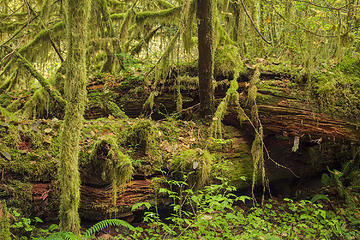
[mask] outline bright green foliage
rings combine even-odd
[[[358,200],[360,196],[360,188],[359,190],[360,182],[360,149],[354,149],[354,155],[353,159],[344,164],[342,171],[328,169],[329,173],[324,173],[322,176],[322,183],[334,189],[337,193],[340,198],[344,199],[349,206],[356,208],[358,203]]]
[[[223,76],[229,76],[237,72],[240,74],[245,72],[245,69],[242,62],[241,58],[239,54],[239,49],[235,46],[227,44],[227,45],[220,46],[216,49],[214,57],[214,74],[218,76],[220,75]]]
[[[132,225],[127,222],[123,220],[117,219],[107,219],[97,223],[85,231],[84,236],[87,237],[93,236],[96,233],[101,231],[102,230],[111,226],[120,226],[125,227],[132,231],[135,231],[135,229]]]
[[[208,186],[197,192],[187,189],[178,194],[172,190],[160,189],[162,193],[166,194],[171,198],[177,200],[172,204],[173,212],[165,221],[161,221],[157,212],[145,212],[144,220],[152,227],[132,229],[132,234],[126,234],[127,238],[134,239],[156,239],[162,237],[174,239],[227,239],[231,240],[240,239],[302,239],[357,239],[360,235],[355,222],[351,225],[347,222],[347,218],[350,214],[349,209],[338,215],[334,210],[328,210],[321,204],[315,204],[307,200],[295,201],[286,198],[282,203],[270,199],[261,207],[256,205],[246,212],[241,206],[252,199],[246,196],[237,196],[232,193],[236,188],[229,186],[225,179],[219,178],[222,184]],[[188,185],[183,181],[169,181],[170,185],[179,186]],[[117,236],[118,239],[124,239],[125,235]]]

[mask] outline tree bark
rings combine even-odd
[[[214,10],[215,4],[213,0],[198,0],[197,3],[198,29],[198,38],[199,60],[198,68],[199,70],[199,85],[200,107],[200,112],[203,117],[213,114],[214,110],[214,96],[213,79],[214,65],[213,67],[214,57]]]
[[[78,211],[80,200],[80,179],[78,161],[80,133],[82,128],[84,111],[86,100],[86,84],[87,80],[86,61],[86,48],[88,44],[87,31],[87,27],[90,14],[91,1],[81,0],[65,0],[64,4],[66,28],[67,46],[68,53],[66,63],[66,67],[65,94],[67,102],[65,109],[65,113],[60,152],[60,158],[59,179],[61,192],[59,217],[60,221],[60,229],[63,231],[70,231],[78,235],[80,234],[80,221]]]

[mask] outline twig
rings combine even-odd
[[[264,1],[268,2],[271,7],[278,16],[283,20],[301,29],[306,32],[315,36],[327,38],[334,38],[339,37],[336,35],[324,35],[316,33],[310,30],[305,27],[302,26],[287,19],[281,14],[279,13],[272,2],[273,1],[264,0]],[[349,33],[349,31],[348,30],[345,34]]]
[[[10,14],[3,19],[1,20],[3,21],[7,20],[9,18],[22,8],[24,6],[24,2],[20,7],[15,10]]]
[[[259,35],[267,44],[271,45],[271,42],[269,41],[263,36],[258,28],[251,17],[243,1],[244,0],[240,0],[242,6],[247,16],[251,22],[256,31]]]

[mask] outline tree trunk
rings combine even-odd
[[[65,88],[65,94],[67,102],[65,109],[65,113],[60,152],[60,158],[59,179],[61,192],[59,217],[60,221],[60,227],[62,231],[70,231],[78,235],[80,234],[80,221],[78,211],[80,200],[80,181],[78,161],[80,135],[81,131],[86,100],[86,84],[87,80],[86,61],[86,47],[88,44],[87,34],[88,30],[87,27],[90,14],[91,1],[81,0],[65,0],[64,4],[66,28],[67,46],[68,53],[67,58]]]
[[[199,67],[199,85],[200,107],[200,111],[202,116],[212,115],[214,111],[214,98],[213,79],[214,65],[213,67],[214,53],[214,47],[213,49],[214,41],[214,8],[216,3],[212,0],[197,0],[197,15],[199,20],[198,29],[198,38],[199,60],[198,69]]]

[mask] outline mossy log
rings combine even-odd
[[[111,217],[124,217],[133,215],[131,208],[134,203],[143,202],[157,203],[159,208],[166,206],[169,202],[166,196],[155,194],[159,186],[166,187],[166,179],[179,179],[178,170],[195,172],[193,182],[188,185],[195,184],[199,187],[205,183],[217,182],[216,177],[227,177],[231,183],[240,188],[249,187],[251,183],[242,181],[243,176],[252,179],[251,136],[233,127],[224,126],[222,139],[209,138],[209,127],[189,121],[166,120],[159,122],[137,119],[112,120],[108,119],[85,121],[81,135],[80,150],[81,201],[79,210],[81,218],[95,221]],[[42,218],[57,218],[59,203],[59,184],[57,178],[60,138],[61,120],[7,120],[0,116],[3,121],[0,127],[0,200],[5,199],[9,208],[17,208],[27,216],[38,216]],[[326,170],[327,166],[351,159],[351,147],[342,145],[309,143],[301,142],[297,152],[292,152],[293,138],[268,134],[264,140],[273,160],[291,169],[301,178],[308,177]],[[296,177],[287,169],[281,168],[267,160],[266,167],[270,183],[283,180],[288,183],[288,189],[295,191]],[[128,178],[122,171],[130,171],[124,155],[130,160],[133,168],[131,182],[119,184],[116,189],[116,196],[114,204],[114,179]],[[110,166],[119,167],[119,176],[114,175]]]
[[[343,116],[340,117],[321,108],[316,99],[312,97],[304,90],[290,80],[289,75],[281,75],[267,72],[263,72],[260,77],[257,96],[257,104],[259,108],[259,115],[266,134],[272,133],[287,136],[298,137],[312,141],[318,140],[321,141],[329,140],[330,142],[345,143],[360,143],[360,131],[359,124]],[[102,103],[110,100],[117,104],[129,117],[137,117],[143,114],[143,105],[151,93],[150,86],[144,85],[143,81],[134,79],[132,82],[122,79],[117,83],[112,82],[111,92],[102,93],[103,88],[107,89],[108,83],[104,82],[98,82],[99,78],[88,87],[90,103],[85,117],[89,119],[111,115],[111,111],[106,108],[106,104]],[[175,79],[175,75],[164,83],[159,94],[155,98],[154,109],[151,117],[154,119],[160,119],[171,113],[176,112],[176,100],[177,96]],[[182,78],[181,85],[181,91],[184,113],[193,113],[185,111],[187,108],[195,106],[199,103],[198,89],[198,79],[195,77],[188,76]],[[250,79],[252,72],[240,76],[238,80],[240,100],[240,104],[250,116],[250,109],[246,108],[247,95]],[[215,95],[216,99],[222,99],[225,95],[230,83],[227,79],[229,76],[217,75],[217,85],[215,89]],[[240,123],[238,119],[235,109],[229,109],[225,117],[225,123],[240,127]],[[243,121],[244,126],[249,125],[248,121]]]

